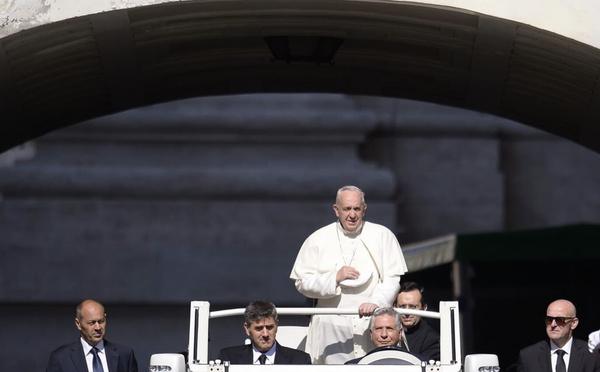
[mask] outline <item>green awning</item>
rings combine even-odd
[[[467,234],[457,236],[457,242],[456,259],[463,261],[470,260],[487,261],[510,260],[552,260],[559,259],[563,260],[596,259],[600,258],[600,225],[588,224],[579,224],[539,229],[505,232],[499,232],[480,234]]]
[[[456,254],[456,235],[448,235],[428,240],[404,245],[403,244],[402,249],[407,265],[409,273],[449,263],[455,260]]]
[[[579,224],[528,230],[454,235],[445,236],[402,246],[409,271],[413,272],[452,262],[456,260],[462,261],[557,260],[565,260],[600,259],[600,225],[594,224]]]

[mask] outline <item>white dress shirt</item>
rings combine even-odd
[[[83,338],[79,338],[83,347],[84,355],[86,360],[87,368],[89,372],[93,372],[93,353],[91,352],[92,348]],[[95,345],[98,350],[98,355],[103,366],[104,372],[110,372],[108,368],[106,354],[104,345],[102,340],[96,345]]]
[[[570,338],[564,346],[560,348],[557,346],[552,342],[550,342],[552,371],[556,372],[556,367],[558,355],[557,356],[556,352],[559,348],[565,351],[565,354],[563,355],[563,359],[565,363],[566,370],[568,371],[569,363],[570,359],[571,349],[573,338]]]
[[[252,345],[253,355],[253,364],[260,364],[259,357],[263,354],[265,354],[267,358],[265,362],[265,364],[274,364],[275,360],[276,348],[276,343],[274,343],[272,347],[266,352],[264,353],[258,350],[253,346]]]

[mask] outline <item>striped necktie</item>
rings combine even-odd
[[[94,346],[91,350],[91,352],[93,355],[93,372],[104,372],[104,370],[101,362],[98,353],[99,350],[95,347]]]

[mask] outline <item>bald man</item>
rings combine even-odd
[[[545,318],[546,332],[548,339],[529,346],[520,351],[518,365],[518,372],[600,372],[600,359],[589,352],[585,341],[573,338],[573,332],[578,325],[579,320],[576,313],[576,309],[573,303],[563,298],[550,303],[547,309]]]
[[[106,313],[103,305],[97,301],[88,299],[80,303],[75,309],[75,325],[81,335],[78,341],[59,347],[51,353],[47,367],[46,372],[137,372],[137,363],[132,348],[110,342],[104,338],[106,331]]]

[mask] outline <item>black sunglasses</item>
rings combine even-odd
[[[573,320],[576,317],[558,317],[546,316],[545,319],[546,326],[552,324],[553,320],[559,326],[563,326]]]

